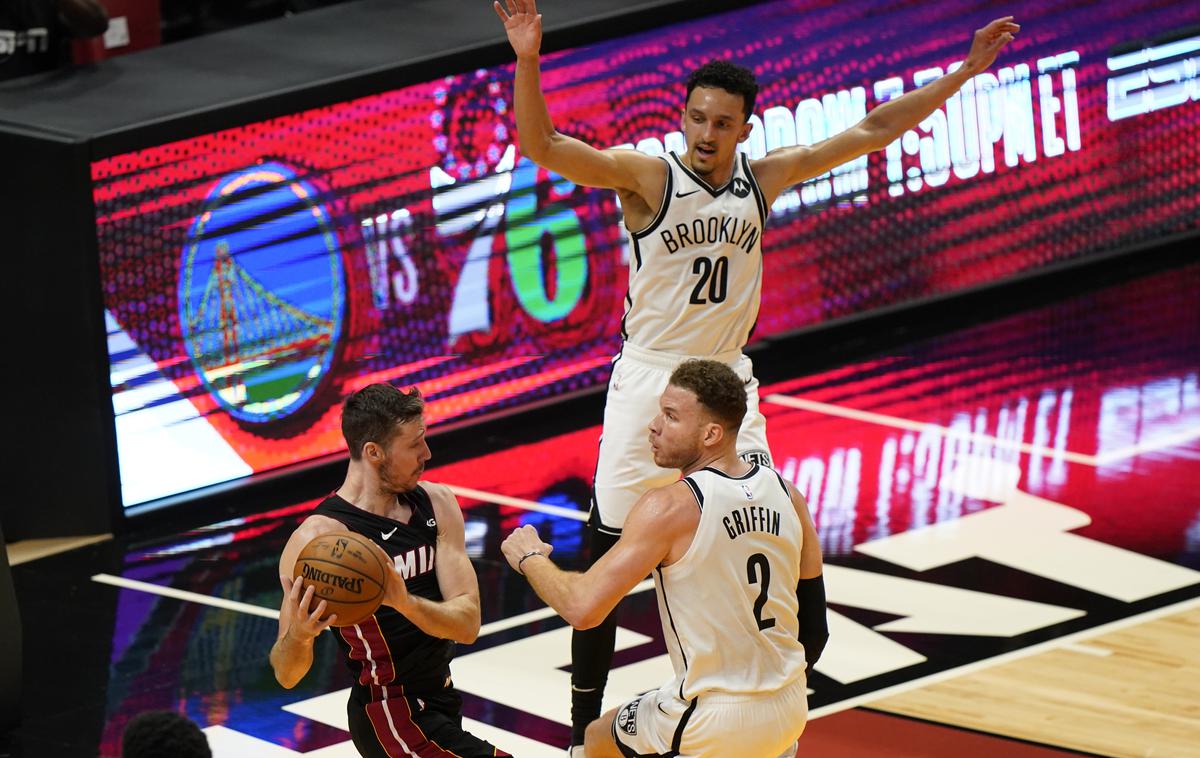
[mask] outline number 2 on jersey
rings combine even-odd
[[[728,269],[728,258],[724,256],[717,258],[715,262],[705,256],[699,256],[693,260],[693,273],[700,277],[693,290],[689,301],[691,304],[720,303],[726,299],[727,293]],[[705,290],[707,285],[707,301],[705,298]]]
[[[747,579],[750,584],[761,584],[760,592],[754,604],[754,615],[760,632],[775,626],[775,619],[771,617],[763,618],[762,612],[767,599],[770,581],[770,567],[767,557],[761,553],[754,553],[747,560]]]

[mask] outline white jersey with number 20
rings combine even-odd
[[[729,182],[716,190],[703,181],[673,152],[661,157],[669,167],[661,208],[652,222],[643,230],[631,233],[630,278],[621,336],[642,348],[689,356],[708,356],[741,349],[747,342],[758,316],[762,278],[761,241],[767,210],[745,154],[737,155]]]

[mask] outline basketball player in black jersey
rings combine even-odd
[[[312,607],[313,587],[291,578],[296,558],[306,543],[323,534],[350,530],[370,538],[390,560],[383,604],[375,614],[359,624],[332,629],[356,680],[348,702],[349,726],[355,747],[364,756],[477,757],[510,755],[462,730],[461,698],[452,686],[449,666],[456,642],[473,643],[481,627],[477,577],[465,551],[464,520],[454,494],[447,487],[419,480],[431,453],[425,439],[424,402],[416,388],[407,394],[388,384],[373,384],[349,396],[342,407],[342,431],[351,455],[346,480],[292,534],[281,555],[279,570],[284,592],[278,636],[269,656],[279,684],[290,689],[307,673],[313,662],[313,643],[318,634],[336,622],[336,615],[325,617],[325,600]]]

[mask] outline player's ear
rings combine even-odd
[[[377,443],[368,440],[363,447],[363,457],[371,461],[378,461],[381,456],[381,450]]]
[[[747,120],[741,129],[738,139],[739,143],[745,142],[750,135],[754,125],[750,120]]]

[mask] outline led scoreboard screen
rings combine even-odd
[[[618,345],[630,254],[614,192],[581,187],[539,168],[522,155],[513,119],[513,64],[483,69],[96,161],[92,167],[123,500],[127,507],[342,451],[338,403],[349,393],[378,380],[422,388],[434,426],[528,404],[604,383]],[[1024,26],[1020,37],[944,106],[889,146],[787,191],[774,203],[763,240],[766,285],[755,340],[894,304],[909,302],[1200,228],[1200,5],[1193,3],[1102,3],[1071,5],[1018,2],[1005,7]],[[543,83],[557,128],[601,148],[622,146],[651,153],[686,149],[678,126],[687,72],[714,56],[751,67],[762,85],[745,149],[753,159],[777,147],[818,142],[853,125],[875,107],[960,66],[973,31],[991,19],[977,4],[789,1],[758,5],[544,56]]]

